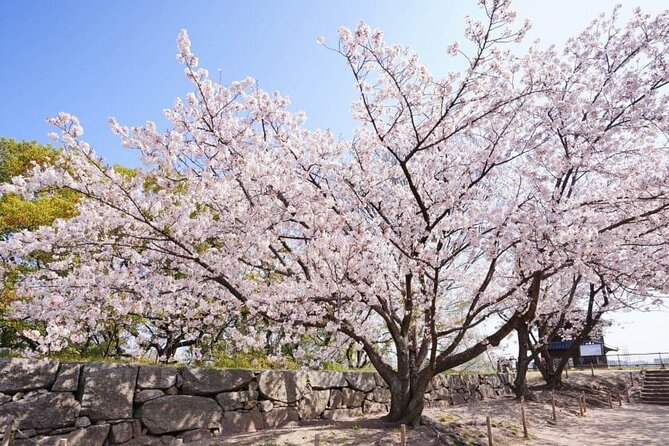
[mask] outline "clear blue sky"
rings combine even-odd
[[[0,0],[0,136],[47,142],[46,134],[51,130],[44,120],[62,110],[78,115],[85,129],[84,139],[110,162],[136,166],[133,153],[123,150],[107,127],[107,116],[114,115],[123,125],[140,125],[146,120],[162,121],[162,110],[189,91],[189,86],[175,58],[177,32],[188,28],[195,52],[214,77],[220,67],[225,82],[249,76],[256,78],[264,89],[278,90],[291,98],[295,110],[305,110],[312,128],[330,128],[345,135],[350,134],[349,104],[354,98],[353,82],[342,59],[316,44],[316,37],[323,35],[327,42],[335,43],[338,25],[354,26],[361,19],[384,30],[387,40],[406,44],[415,49],[434,72],[441,73],[453,68],[453,60],[445,55],[445,47],[453,40],[461,40],[464,14],[479,15],[474,0],[300,1],[225,1],[125,0],[103,1],[77,0]],[[612,10],[615,1],[562,0],[558,1],[518,0],[513,3],[520,19],[530,18],[535,25],[527,39],[560,44],[568,37],[577,33],[599,12]],[[669,349],[669,313],[650,315],[621,316],[622,327],[610,331],[609,340],[631,351]],[[669,7],[667,0],[625,0],[623,14],[627,16],[636,5],[653,14]]]

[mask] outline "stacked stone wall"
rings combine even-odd
[[[320,419],[339,420],[387,413],[391,393],[377,374],[368,372],[289,371],[258,371],[102,363],[80,363],[8,358],[0,360],[0,432],[13,419],[18,429],[17,439],[11,444],[18,446],[57,445],[60,438],[67,438],[70,445],[96,446],[109,445],[165,445],[186,443],[220,434],[277,428],[292,422]],[[507,392],[498,377],[491,375],[439,375],[433,379],[425,397],[428,406],[449,406],[501,395]]]

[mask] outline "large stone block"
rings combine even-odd
[[[307,372],[293,371],[264,371],[259,376],[258,381],[260,393],[268,398],[268,399],[288,403],[292,403],[301,399],[307,389]]]
[[[50,436],[45,436],[35,437],[25,440],[20,440],[13,443],[13,446],[59,446],[60,439],[68,439],[67,446],[104,446],[110,428],[109,424],[103,424],[75,430],[70,433]]]
[[[41,360],[10,358],[0,358],[0,392],[11,393],[9,394],[43,388],[50,388],[56,379],[59,363],[55,361],[45,359]]]
[[[133,438],[133,426],[132,422],[125,422],[112,425],[110,430],[109,437],[109,442],[113,444],[118,444],[127,442]]]
[[[315,390],[305,393],[303,399],[298,402],[298,413],[301,420],[307,420],[320,418],[322,414],[327,407],[330,396],[330,390]]]
[[[264,429],[266,427],[263,415],[257,407],[249,411],[229,411],[223,413],[222,429],[223,433],[249,432],[253,432]]]
[[[123,364],[91,363],[83,366],[83,385],[81,391],[81,415],[87,416],[94,421],[132,418],[133,412],[133,400],[138,370],[137,366]]]
[[[376,388],[369,394],[368,399],[374,402],[381,403],[386,403],[391,401],[391,393],[389,389],[385,388]]]
[[[204,428],[219,428],[222,418],[222,408],[212,399],[204,397],[185,395],[159,397],[146,403],[138,411],[140,420],[149,430],[150,434],[158,434]]]
[[[326,389],[347,387],[348,383],[345,378],[343,372],[317,371],[306,372],[312,389],[319,390]]]
[[[136,404],[142,404],[151,400],[164,396],[166,394],[162,390],[158,389],[145,389],[147,390],[142,390],[136,393],[134,400]]]
[[[229,392],[221,393],[216,396],[216,399],[221,407],[224,411],[237,410],[242,409],[249,410],[256,406],[258,397],[258,391],[240,391],[238,392]]]
[[[186,368],[182,370],[183,379],[182,392],[189,395],[214,395],[223,392],[233,391],[242,389],[252,381],[255,376],[253,372],[249,370],[243,370],[229,369],[223,370],[199,368]]]
[[[76,392],[78,389],[81,365],[82,364],[70,363],[61,363],[57,377],[51,389],[52,391],[65,392]]]
[[[340,390],[334,390],[332,391],[329,404],[330,408],[346,408],[361,407],[366,395],[365,393],[353,390],[349,388],[344,388]]]
[[[297,422],[299,419],[299,417],[297,409],[290,407],[284,408],[276,408],[271,411],[267,412],[263,414],[266,428],[276,428],[284,426],[292,422]]]
[[[18,427],[21,429],[55,429],[64,427],[74,425],[76,417],[79,411],[79,403],[75,400],[73,395],[68,393],[45,393],[29,398],[13,402],[9,402],[0,406],[0,425],[5,426],[9,419],[13,418],[19,422]]]
[[[346,372],[344,375],[350,387],[356,390],[364,392],[369,392],[373,390],[377,386],[375,374],[370,372]]]
[[[178,369],[174,367],[160,366],[147,366],[141,365],[139,369],[137,380],[137,387],[141,389],[168,389],[176,384]]]

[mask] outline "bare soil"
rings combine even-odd
[[[407,444],[418,446],[441,445],[488,445],[486,417],[491,416],[494,446],[521,445],[534,446],[669,445],[669,406],[646,405],[635,402],[634,395],[637,389],[631,389],[632,401],[629,405],[625,397],[630,386],[629,372],[596,371],[596,377],[591,377],[590,372],[571,372],[563,389],[555,394],[557,421],[552,419],[551,393],[540,388],[540,379],[533,377],[530,381],[538,402],[524,402],[529,438],[524,439],[520,403],[510,397],[476,402],[472,404],[425,410],[425,420],[429,424],[407,432]],[[347,421],[330,422],[320,421],[297,424],[281,429],[214,438],[188,444],[195,446],[311,446],[318,434],[321,446],[391,446],[400,444],[400,430],[398,426],[391,426],[376,419],[363,418]],[[582,418],[579,413],[578,395],[586,394],[586,413]],[[609,391],[612,396],[613,408],[609,408]],[[619,394],[622,398],[622,407],[618,401]]]

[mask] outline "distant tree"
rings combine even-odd
[[[16,194],[7,193],[0,196],[0,239],[7,239],[14,233],[24,230],[35,230],[41,226],[50,225],[55,219],[72,217],[77,211],[78,193],[61,189],[50,191],[44,190],[28,200]],[[51,146],[25,141],[16,141],[12,139],[0,138],[0,184],[9,182],[12,177],[29,174],[30,170],[38,166],[52,165],[56,160],[60,151]],[[30,268],[27,263],[13,265],[4,265],[10,269],[4,276],[0,289],[0,348],[11,348],[24,346],[31,343],[19,334],[28,326],[20,321],[5,318],[8,306],[16,299],[14,287],[22,272]],[[33,259],[38,262],[39,255]]]

